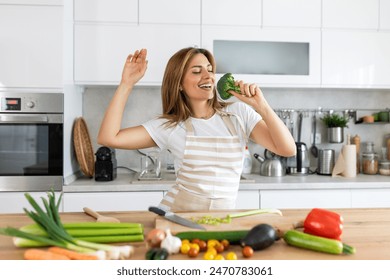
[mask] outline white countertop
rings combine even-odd
[[[240,186],[240,190],[274,190],[313,189],[355,189],[368,188],[373,189],[390,188],[390,176],[358,174],[355,178],[335,177],[314,174],[303,176],[288,175],[281,177],[266,177],[255,174],[244,174]],[[166,191],[174,184],[175,176],[173,173],[164,173],[161,180],[155,181],[138,181],[138,173],[118,173],[116,180],[105,182],[98,182],[93,178],[89,178],[83,177],[68,185],[63,186],[64,193],[83,192],[115,192],[148,191]]]

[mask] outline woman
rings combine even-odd
[[[253,141],[276,154],[287,157],[295,155],[295,142],[287,128],[265,100],[259,87],[255,84],[248,84],[241,81],[236,82],[242,93],[230,92],[242,102],[228,104],[218,101],[215,85],[215,62],[211,53],[205,49],[193,48],[185,48],[173,55],[167,64],[162,85],[162,96],[163,112],[162,116],[135,127],[120,128],[125,105],[133,87],[143,76],[147,67],[147,51],[142,49],[128,56],[123,71],[121,81],[107,110],[101,125],[98,137],[99,144],[122,149],[138,149],[158,146],[162,149],[168,149],[173,153],[177,178],[175,184],[161,202],[160,206],[171,211],[185,211],[234,208],[242,169],[245,147],[249,138]]]

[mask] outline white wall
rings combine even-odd
[[[301,89],[279,88],[263,88],[264,94],[271,106],[275,109],[318,109],[318,108],[339,110],[350,109],[358,109],[358,115],[367,114],[370,110],[390,108],[390,90],[372,90],[360,89],[356,90],[342,89]],[[161,113],[161,106],[160,87],[136,87],[130,96],[127,105],[123,122],[123,126],[138,125]],[[91,135],[94,151],[99,147],[96,142],[97,133],[105,110],[115,90],[115,87],[93,87],[87,88],[83,96],[83,112]],[[356,125],[351,121],[346,132],[353,136],[357,133],[361,138],[361,142],[374,141],[378,153],[383,141],[384,135],[390,133],[390,124]],[[123,165],[132,168],[139,168],[139,154],[135,151],[117,150],[118,165]],[[320,121],[318,121],[317,129],[322,135],[322,144],[317,145],[320,148],[331,148],[336,150],[336,156],[343,144],[332,144],[326,143],[326,129]],[[310,148],[311,121],[310,116],[303,119],[302,139]],[[249,148],[252,155],[255,152],[263,154],[263,148],[255,144],[251,144]],[[254,172],[260,171],[258,162],[254,159]]]
[[[82,110],[82,96],[83,88],[74,85],[73,78],[73,5],[73,1],[67,1],[64,7],[64,24],[63,28],[64,36],[64,48],[63,61],[64,85],[63,89],[64,93],[64,178],[65,184],[69,181],[73,181],[75,171],[79,169],[79,167],[75,157],[72,138],[73,125],[75,118],[83,115]]]

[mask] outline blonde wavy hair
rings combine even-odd
[[[190,47],[179,50],[169,60],[167,64],[163,78],[161,92],[163,111],[161,118],[167,119],[168,126],[174,125],[189,118],[193,113],[186,95],[180,89],[180,87],[184,74],[188,68],[188,65],[192,58],[197,54],[204,54],[212,66],[214,74],[216,70],[216,64],[213,55],[207,49]],[[226,106],[226,104],[219,101],[216,93],[216,89],[214,87],[214,94],[213,98],[209,100],[209,105],[218,110]]]

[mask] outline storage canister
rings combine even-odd
[[[379,163],[379,174],[387,176],[390,176],[390,161],[386,160],[384,160]]]
[[[331,175],[334,167],[335,157],[335,151],[332,149],[321,149],[319,150],[318,161],[318,168],[317,173],[321,175]]]
[[[373,142],[367,142],[366,144],[366,148],[363,154],[362,155],[362,171],[364,174],[373,175],[377,174],[379,169],[378,155],[374,152],[374,146]]]

